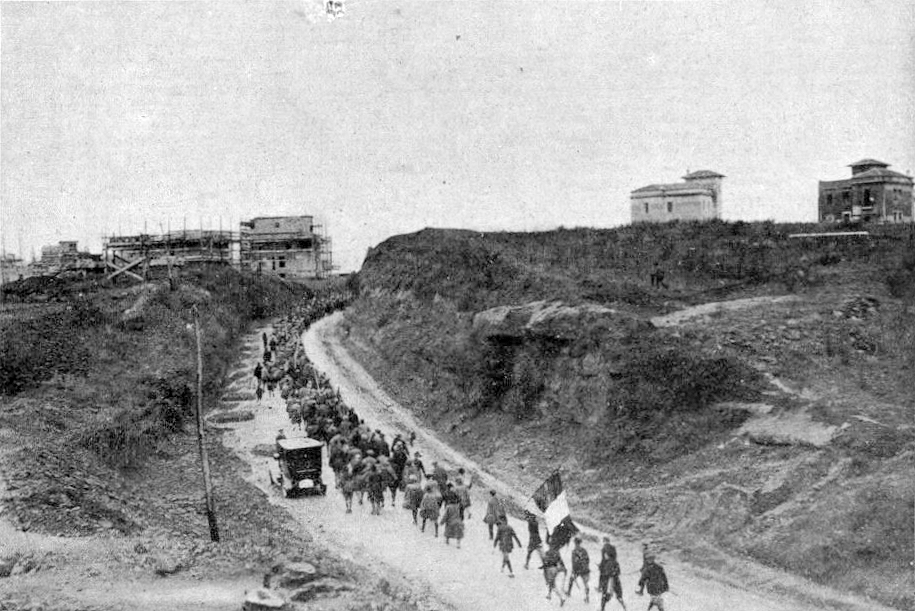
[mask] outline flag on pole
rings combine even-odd
[[[566,495],[563,489],[560,474],[557,470],[545,480],[533,495],[533,499],[538,508],[543,512],[550,536],[550,545],[558,548],[566,545],[578,530],[571,518]]]

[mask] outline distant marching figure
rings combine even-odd
[[[544,554],[542,568],[544,572],[544,577],[548,590],[546,598],[550,601],[553,590],[555,591],[560,600],[560,606],[564,605],[566,600],[561,588],[556,588],[556,582],[558,574],[567,572],[565,566],[558,549],[554,547],[550,546]]]
[[[600,611],[604,611],[607,603],[614,595],[625,611],[627,607],[623,601],[622,588],[620,578],[620,569],[618,561],[616,548],[611,544],[608,537],[603,537],[604,544],[601,551],[601,558],[599,566],[599,582],[598,587],[601,594],[601,604]]]
[[[415,474],[411,472],[407,476],[407,482],[404,497],[403,507],[411,511],[414,524],[417,524],[417,514],[423,498],[423,492],[418,473]]]
[[[459,506],[462,520],[465,519],[469,519],[471,516],[470,508],[472,504],[469,490],[472,486],[472,479],[469,484],[465,484],[464,468],[460,468],[459,471],[459,475],[454,486],[454,490],[458,497],[459,501]]]
[[[383,502],[383,495],[384,481],[383,476],[377,464],[372,464],[366,477],[366,482],[368,489],[370,502],[372,507],[371,512],[374,515],[380,515],[381,509]]]
[[[529,539],[526,558],[524,568],[529,570],[529,564],[531,556],[536,551],[543,562],[542,542],[539,531],[539,524],[536,515],[528,511],[526,514],[526,521],[528,527]]]
[[[493,547],[499,546],[502,556],[502,564],[499,572],[503,572],[506,566],[509,571],[509,577],[513,578],[514,576],[510,560],[510,555],[516,542],[520,548],[521,543],[514,530],[508,522],[506,517],[503,516],[498,523],[498,528]]]
[[[355,478],[356,476],[352,462],[348,462],[340,471],[338,483],[346,505],[346,513],[352,513],[352,501],[356,483]]]
[[[456,540],[457,549],[461,547],[461,541],[464,535],[464,525],[459,501],[456,496],[451,499],[453,501],[446,505],[441,522],[445,527],[444,534],[446,544],[449,544],[449,540],[453,538]]]
[[[492,541],[494,537],[494,527],[502,520],[506,519],[506,510],[501,500],[496,495],[496,491],[490,490],[490,498],[487,505],[486,513],[483,520],[488,526],[489,538]]]
[[[256,380],[256,386],[260,386],[262,381],[263,369],[262,365],[259,361],[254,369],[253,374]]]
[[[649,552],[645,557],[645,566],[643,567],[640,579],[638,583],[640,589],[636,592],[642,596],[646,587],[650,598],[648,608],[649,611],[654,607],[657,607],[658,611],[664,611],[663,594],[669,590],[667,578],[664,570],[660,565],[655,562],[655,555]]]
[[[422,518],[421,531],[424,531],[427,521],[431,521],[434,526],[435,537],[439,536],[439,525],[438,523],[441,500],[441,495],[437,490],[437,486],[433,484],[426,485],[426,491],[422,499],[420,506],[420,517]]]
[[[571,596],[571,591],[576,579],[581,578],[583,584],[584,594],[584,602],[589,603],[589,592],[588,581],[590,572],[589,561],[589,556],[586,550],[581,546],[582,540],[579,536],[574,538],[574,547],[572,551],[572,571],[568,581],[567,596]]]

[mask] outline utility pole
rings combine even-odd
[[[212,493],[212,488],[210,478],[208,458],[204,441],[203,398],[202,386],[203,366],[201,343],[201,336],[199,320],[199,311],[197,305],[192,307],[197,351],[197,407],[196,412],[197,436],[205,489],[206,510],[211,540],[219,543],[219,534]]]

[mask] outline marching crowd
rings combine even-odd
[[[465,532],[465,521],[471,518],[471,489],[474,483],[463,468],[452,474],[434,459],[428,471],[419,451],[414,450],[415,434],[395,436],[389,442],[382,430],[370,428],[354,410],[345,404],[324,375],[316,370],[302,352],[299,338],[309,325],[326,314],[345,305],[348,296],[341,294],[323,294],[304,303],[293,314],[276,322],[271,338],[265,332],[262,337],[264,357],[254,370],[257,398],[261,399],[265,388],[271,396],[278,389],[285,402],[291,423],[309,437],[326,443],[328,460],[348,513],[352,513],[354,498],[362,506],[367,498],[373,515],[379,515],[387,504],[395,508],[401,492],[401,507],[410,511],[413,524],[424,533],[428,528],[434,537],[442,536],[448,546],[453,539],[459,549]],[[537,515],[525,511],[528,539],[524,568],[528,569],[535,552],[540,560],[549,600],[555,593],[562,607],[580,582],[585,602],[589,603],[590,558],[579,537],[575,537],[571,557],[571,573],[567,569],[560,553],[562,545],[551,545],[548,531],[545,549]],[[511,556],[515,546],[523,545],[509,522],[505,502],[491,489],[482,521],[487,524],[489,538],[502,554],[501,571],[514,578]],[[614,598],[625,608],[616,549],[605,536],[598,565],[598,588],[601,611]],[[637,593],[642,595],[646,589],[650,597],[648,609],[664,610],[664,594],[669,590],[665,572],[645,546]],[[277,433],[277,440],[285,438],[285,430]]]

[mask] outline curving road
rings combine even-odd
[[[472,516],[466,523],[466,536],[460,549],[415,528],[406,509],[385,507],[381,516],[371,516],[368,505],[354,504],[354,512],[346,515],[342,497],[333,489],[333,473],[325,468],[328,496],[286,500],[273,491],[270,500],[286,508],[304,526],[344,556],[366,564],[375,564],[405,577],[420,590],[428,591],[427,606],[471,611],[536,610],[559,608],[558,599],[545,600],[546,590],[537,559],[531,562],[532,570],[523,569],[525,549],[516,549],[512,557],[516,578],[500,573],[501,556],[492,549],[482,517],[489,488],[522,501],[526,496],[488,474],[481,467],[420,425],[410,414],[389,397],[343,348],[335,332],[342,315],[337,313],[314,324],[302,338],[307,355],[341,392],[343,397],[372,427],[384,430],[389,439],[397,432],[417,431],[416,449],[421,451],[427,467],[435,458],[451,467],[465,466],[483,482],[474,486]],[[665,599],[669,610],[733,611],[820,611],[827,609],[890,611],[886,608],[801,581],[803,602],[780,593],[779,583],[758,592],[720,581],[716,576],[669,558],[661,558],[673,590]],[[255,420],[232,425],[235,433],[224,438],[252,467],[250,479],[263,490],[270,490],[267,471],[276,468],[272,460],[254,455],[251,450],[258,444],[271,443],[278,428],[290,428],[282,400],[278,396],[245,406],[255,410]],[[629,609],[646,609],[648,600],[634,593],[642,555],[636,544],[610,537],[618,548],[623,575],[624,597]],[[596,537],[603,533],[585,530],[589,540],[584,544],[592,559],[591,602],[585,606],[581,589],[575,589],[564,609],[598,608],[594,589],[599,548]],[[517,519],[511,523],[526,547],[526,525]],[[792,591],[798,592],[798,579],[783,574],[785,584],[792,582]],[[260,335],[251,335],[251,343],[256,349]],[[570,567],[569,548],[562,555]],[[607,609],[620,608],[614,600]]]

